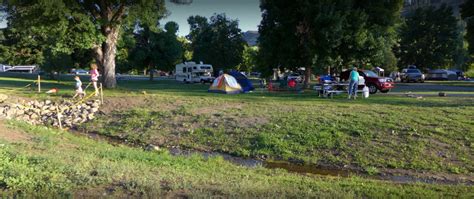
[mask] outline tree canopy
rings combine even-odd
[[[120,0],[102,0],[98,1],[80,0],[59,0],[55,1],[43,0],[20,1],[16,0],[3,0],[2,5],[2,11],[7,12],[8,27],[6,43],[0,49],[4,50],[7,45],[12,55],[9,59],[15,59],[13,55],[25,57],[22,62],[43,63],[43,53],[47,48],[54,52],[70,54],[76,49],[94,49],[94,58],[102,73],[104,85],[109,88],[116,87],[115,70],[116,47],[122,25],[138,22],[154,26],[161,17],[165,15],[164,0],[140,0],[136,1]]]
[[[150,27],[146,26],[135,33],[136,44],[131,52],[132,56],[131,59],[134,65],[139,66],[134,69],[150,69],[148,70],[158,69],[168,71],[173,70],[176,64],[182,61],[184,50],[181,42],[176,35],[179,28],[178,24],[175,22],[169,22],[165,24],[165,31],[160,30],[158,31],[153,31]],[[153,79],[153,72],[150,72],[150,79]]]
[[[457,20],[453,15],[452,8],[445,5],[443,5],[439,8],[431,7],[423,9],[418,9],[410,16],[406,19],[406,23],[401,27],[400,34],[401,39],[400,44],[400,48],[398,53],[400,58],[400,64],[405,66],[413,64],[422,69],[429,68],[444,68],[450,65],[453,65],[454,56],[456,55],[456,49],[459,44],[459,35],[460,33]]]
[[[187,19],[190,26],[190,32],[187,37],[191,42],[191,47],[193,50],[193,60],[197,62],[202,61],[206,63],[211,64],[216,68],[229,69],[234,69],[241,63],[245,42],[244,42],[242,33],[238,26],[238,21],[230,19],[224,14],[216,14],[208,20],[206,17],[198,16],[192,16]]]
[[[295,1],[273,0],[261,0],[261,8],[263,15],[263,19],[259,27],[260,36],[259,41],[260,48],[259,55],[259,67],[264,70],[264,74],[269,75],[273,68],[287,69],[294,70],[300,67],[306,67],[305,85],[308,80],[313,69],[321,71],[328,67],[348,66],[350,64],[355,64],[365,66],[366,64],[379,65],[386,63],[385,60],[393,59],[393,54],[391,50],[396,40],[395,27],[399,21],[402,0],[373,1],[365,0],[325,0],[319,1],[301,0]]]
[[[245,45],[242,57],[242,62],[238,67],[237,69],[240,71],[248,72],[249,73],[253,71],[256,67],[257,63],[258,47]]]
[[[474,56],[474,0],[466,0],[466,1],[461,7],[461,14],[462,18],[466,21],[467,26],[466,27],[467,32],[465,36],[466,39],[469,44],[469,51],[472,56]]]

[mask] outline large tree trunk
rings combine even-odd
[[[304,83],[303,87],[306,89],[309,88],[310,85],[309,85],[311,81],[311,76],[312,72],[311,71],[311,67],[306,67],[305,70],[305,74]]]
[[[99,45],[94,49],[95,51],[96,61],[99,66],[102,77],[102,82],[105,88],[116,88],[115,65],[116,51],[118,38],[120,27],[118,26],[116,27],[104,27],[103,32],[106,37],[106,39],[99,48]]]
[[[147,67],[149,68],[149,81],[153,81],[154,79],[154,70],[152,66]]]

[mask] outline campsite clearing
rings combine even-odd
[[[405,97],[402,93],[398,95],[375,95],[367,99],[350,101],[341,96],[331,100],[318,98],[316,93],[310,91],[303,93],[272,93],[257,91],[249,94],[227,95],[207,93],[208,85],[192,85],[178,84],[171,81],[141,82],[120,82],[118,90],[106,91],[106,101],[103,114],[93,122],[80,127],[81,131],[92,132],[141,145],[152,144],[164,147],[177,147],[203,151],[214,151],[244,157],[251,157],[273,161],[285,161],[362,171],[370,175],[398,175],[425,176],[436,178],[450,178],[457,182],[474,182],[474,175],[474,97],[426,97],[421,99]],[[359,178],[337,179],[338,183],[331,182],[332,177],[306,177],[290,174],[280,170],[247,169],[231,165],[222,160],[216,164],[197,157],[189,159],[180,157],[170,165],[186,168],[186,175],[160,168],[151,169],[146,160],[125,153],[115,157],[118,164],[123,161],[133,161],[133,168],[145,168],[144,173],[129,175],[126,180],[139,184],[133,186],[146,190],[149,182],[137,181],[133,176],[150,176],[151,171],[160,172],[147,180],[164,175],[181,180],[173,181],[171,190],[195,194],[198,189],[208,193],[210,187],[215,188],[217,195],[228,196],[232,191],[221,175],[239,176],[236,182],[248,175],[263,180],[269,180],[277,184],[268,183],[268,187],[278,187],[279,191],[263,187],[260,194],[268,196],[277,192],[287,196],[322,195],[321,188],[339,193],[343,196],[384,196],[394,194],[398,196],[408,195],[427,196],[440,194],[454,197],[458,194],[472,194],[471,186],[459,185],[454,186],[438,185],[403,185],[387,184]],[[1,91],[25,98],[57,98],[69,94],[67,88],[72,87],[70,82],[61,83],[45,82],[44,87],[59,87],[63,92],[58,96],[49,96],[20,89],[12,91],[14,85],[23,85],[26,80],[11,78],[1,78]],[[73,146],[64,156],[68,155],[73,158],[90,150],[82,142],[92,142],[110,151],[119,150],[133,151],[141,156],[149,153],[126,147],[115,147],[62,133],[53,133],[48,139],[58,139]],[[25,148],[11,147],[7,150],[19,149],[12,153],[33,158],[39,156],[43,157],[53,149],[41,151],[27,144],[21,144],[32,152],[20,152]],[[115,177],[111,174],[103,174],[107,180],[84,185],[92,187],[113,185]],[[211,170],[222,167],[227,168],[229,173],[219,170],[215,176],[200,175],[204,166]],[[45,135],[55,130],[30,130],[36,128],[12,122],[10,126],[19,126],[27,132],[41,131]],[[102,164],[109,156],[101,153],[90,160]],[[247,181],[249,190],[253,187],[261,187],[259,180],[251,179],[252,183]],[[212,181],[216,183],[204,183],[207,188],[192,189],[195,183]],[[66,160],[54,160],[61,165],[69,165]],[[187,161],[201,162],[197,167]],[[70,143],[64,138],[81,140]],[[72,183],[70,188],[64,190],[76,189],[77,185]],[[123,175],[124,170],[119,169],[114,171]],[[299,184],[298,188],[290,192],[294,188],[291,184]],[[349,182],[347,189],[340,188]],[[52,172],[60,167],[50,168]],[[329,180],[329,184],[320,184]],[[54,157],[47,157],[48,162]],[[67,176],[71,174],[58,172]]]
[[[131,91],[127,100],[122,97],[109,97],[107,103],[112,108],[93,122],[83,126],[81,130],[119,138],[133,142],[163,146],[176,146],[204,151],[215,151],[245,157],[254,157],[262,159],[321,165],[329,165],[339,168],[350,168],[367,171],[375,169],[379,172],[398,169],[425,172],[459,174],[472,180],[474,172],[474,142],[474,97],[427,97],[421,99],[389,95],[374,95],[367,99],[349,101],[342,97],[337,97],[332,100],[318,98],[315,93],[254,93],[242,95],[222,95],[205,93],[205,86],[197,85],[170,85],[177,90],[163,88],[165,83],[158,82],[149,85],[155,85],[158,89],[148,89],[147,96]]]

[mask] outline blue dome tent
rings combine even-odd
[[[243,90],[243,92],[247,92],[251,91],[255,89],[252,84],[250,80],[247,77],[241,73],[237,71],[232,71],[228,74],[234,77],[241,86]]]

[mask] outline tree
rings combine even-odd
[[[242,62],[238,67],[237,69],[240,71],[248,72],[252,72],[255,67],[256,67],[257,63],[258,47],[254,46],[253,47],[251,46],[245,45],[244,52],[243,50]]]
[[[306,67],[305,82],[305,88],[309,83],[309,79],[312,67],[315,63],[321,64],[330,59],[333,51],[340,41],[340,32],[342,29],[342,23],[344,19],[344,13],[341,12],[342,5],[337,5],[343,1],[331,1],[327,0],[314,2],[304,1],[299,1],[293,2],[281,0],[269,1],[263,0],[261,4],[262,15],[263,19],[259,27],[260,38],[259,39],[259,64],[263,70],[263,74],[267,76],[271,74],[273,68],[277,67],[283,69],[295,70],[300,67]]]
[[[184,61],[188,61],[192,60],[193,54],[191,43],[186,37],[179,36],[178,39],[181,43],[181,47],[182,46],[184,50],[182,59],[183,63]]]
[[[467,0],[461,7],[461,13],[462,19],[466,21],[466,28],[467,32],[465,36],[465,38],[470,46],[468,48],[471,55],[474,56],[474,9],[474,0]]]
[[[117,65],[117,71],[120,73],[124,73],[129,72],[135,69],[131,55],[136,45],[136,41],[134,32],[134,27],[131,27],[125,26],[121,32],[120,38],[117,45],[117,59],[116,57]]]
[[[193,50],[193,60],[197,62],[202,61],[211,64],[215,67],[226,69],[235,69],[242,61],[242,55],[245,43],[244,42],[242,33],[238,26],[238,21],[229,19],[223,14],[219,14],[211,17],[210,20],[201,16],[192,16],[188,18],[188,22],[190,25],[190,33],[187,37],[191,42],[191,46]]]
[[[308,86],[310,77],[314,69],[320,71],[331,66],[354,64],[380,63],[393,57],[390,53],[395,40],[394,35],[394,27],[398,21],[402,0],[375,1],[349,0],[331,0],[313,1],[307,0],[291,1],[277,0],[273,1],[264,0],[260,2],[263,18],[259,28],[260,35],[259,42],[260,49],[259,54],[259,62],[260,68],[264,69],[264,74],[269,75],[273,68],[295,70],[301,67],[306,68],[305,81],[305,86]]]
[[[444,68],[450,65],[453,65],[453,60],[456,53],[456,47],[458,46],[459,34],[458,21],[453,15],[452,8],[445,5],[443,5],[437,9],[433,7],[431,7],[424,9],[417,9],[412,16],[408,17],[405,24],[401,27],[400,34],[401,39],[400,44],[400,48],[398,52],[400,59],[400,63],[403,65],[409,65],[413,64],[422,69],[431,68]]]
[[[338,51],[341,56],[342,66],[356,65],[360,67],[364,67],[370,69],[376,66],[380,66],[386,69],[392,70],[396,70],[397,61],[394,54],[393,49],[397,42],[397,29],[401,22],[400,15],[400,11],[402,7],[403,1],[399,0],[381,1],[359,0],[355,0],[348,18],[345,28],[344,39]]]
[[[63,52],[56,52],[49,50],[44,53],[45,58],[45,62],[41,65],[41,69],[45,70],[44,71],[49,73],[52,79],[54,79],[54,72],[57,72],[57,76],[58,75],[56,79],[59,81],[59,76],[61,72],[65,72],[72,68],[73,62],[71,55],[68,54]]]
[[[140,0],[136,1],[120,0],[102,0],[98,1],[82,0],[65,0],[59,1],[39,0],[25,1],[7,0],[2,3],[3,11],[7,12],[8,27],[18,31],[23,32],[22,39],[30,37],[38,37],[41,41],[46,40],[48,41],[55,40],[55,43],[49,42],[46,44],[53,45],[54,50],[67,51],[72,52],[72,49],[77,48],[93,49],[95,60],[99,66],[103,74],[103,80],[105,87],[112,88],[116,86],[115,71],[115,63],[117,43],[122,25],[139,21],[143,24],[154,25],[165,13],[164,0]]]
[[[158,36],[155,32],[151,30],[149,26],[140,27],[140,31],[135,34],[135,39],[136,43],[131,53],[131,59],[134,69],[145,71],[147,70],[150,71],[154,68],[155,63],[153,62],[156,60],[154,50]],[[150,80],[154,79],[153,78],[152,74],[154,73],[150,72]]]
[[[173,69],[176,64],[182,61],[183,51],[182,43],[178,40],[177,33],[179,27],[176,22],[168,22],[165,26],[165,31],[160,30],[154,31],[150,27],[146,26],[142,27],[140,31],[137,32],[135,37],[136,43],[134,49],[131,53],[133,58],[132,59],[136,69],[148,69],[150,72],[150,80],[153,80],[153,70],[157,68],[162,70],[169,71]]]
[[[160,70],[169,71],[174,70],[176,64],[183,61],[184,49],[183,45],[179,39],[177,35],[179,28],[177,23],[172,21],[165,24],[165,32],[161,32],[158,36],[159,36],[158,44],[156,49],[157,57],[156,64]]]

